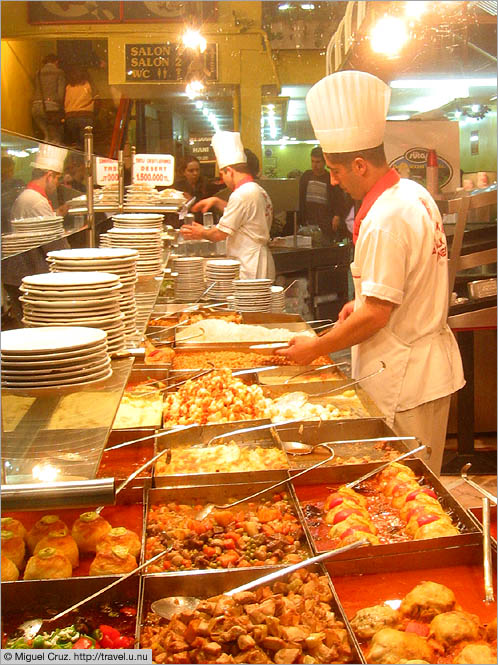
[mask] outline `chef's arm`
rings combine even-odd
[[[227,202],[222,199],[214,196],[203,199],[192,206],[192,212],[206,212],[211,209],[214,208],[221,212],[223,212],[227,205]]]
[[[183,225],[180,229],[180,233],[187,239],[205,239],[214,242],[218,242],[227,238],[228,234],[220,230],[215,226],[207,228],[196,222],[191,222],[193,223]]]
[[[388,323],[395,304],[372,297],[367,297],[364,303],[344,320],[325,334],[317,338],[311,338],[302,336],[293,338],[289,344],[289,348],[276,351],[280,355],[286,356],[298,364],[308,364],[321,355],[326,355],[365,341],[374,335]]]

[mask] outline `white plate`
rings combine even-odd
[[[106,249],[92,248],[81,248],[83,249],[62,250],[52,251],[47,253],[47,256],[59,260],[102,260],[115,260],[132,259],[136,257],[136,251],[129,249],[117,249],[110,248]]]
[[[64,350],[74,350],[87,348],[105,341],[106,335],[100,330],[77,326],[67,327],[60,326],[47,329],[43,327],[37,328],[23,328],[0,332],[1,351],[3,355],[17,354],[21,355],[54,352],[60,352]]]
[[[33,390],[37,388],[47,388],[51,387],[55,388],[74,387],[77,385],[84,385],[109,378],[112,374],[112,366],[95,373],[83,377],[71,379],[64,379],[59,382],[55,381],[35,382],[30,383],[26,382],[21,385],[15,382],[2,381],[2,387],[18,390]]]
[[[96,362],[107,358],[107,345],[96,352],[77,356],[61,358],[55,358],[51,355],[46,355],[38,361],[38,355],[35,361],[33,357],[28,360],[21,356],[10,356],[2,358],[2,371],[5,370],[13,371],[17,369],[22,371],[42,369],[53,366],[62,368],[70,366],[78,366],[83,364]],[[15,357],[15,361],[10,359]]]
[[[24,277],[22,281],[24,285],[30,286],[40,286],[46,288],[55,288],[77,286],[86,286],[95,284],[102,285],[106,284],[110,286],[118,283],[119,279],[116,275],[104,272],[92,272],[81,272],[69,273],[63,272],[36,274]]]
[[[111,361],[109,357],[97,361],[74,366],[69,366],[61,368],[48,368],[36,370],[30,369],[23,371],[2,370],[2,377],[9,382],[20,381],[18,382],[46,380],[59,380],[63,378],[74,378],[79,376],[83,376],[95,373],[109,367]]]

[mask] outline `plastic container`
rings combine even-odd
[[[426,187],[433,197],[439,192],[438,169],[437,155],[435,149],[430,149],[427,156],[426,173]]]

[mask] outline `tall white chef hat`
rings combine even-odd
[[[68,150],[53,145],[43,144],[39,144],[39,149],[34,162],[31,164],[34,168],[54,171],[58,173],[62,173],[64,168],[64,163]]]
[[[373,75],[359,71],[343,71],[324,77],[311,88],[306,97],[307,110],[317,139],[320,143],[323,151],[327,153],[346,153],[375,147],[383,143],[386,119],[391,93],[389,86]]]
[[[222,169],[228,166],[247,162],[247,158],[244,151],[244,147],[241,141],[239,132],[220,131],[213,135],[211,143],[215,153],[219,168]]]

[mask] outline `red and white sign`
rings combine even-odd
[[[100,157],[96,157],[96,184],[101,185],[105,185],[113,183],[118,183],[119,178],[118,175],[118,161],[112,159]]]
[[[153,186],[168,186],[172,184],[174,180],[174,156],[165,154],[136,154],[134,157],[133,172],[133,184],[149,184]]]

